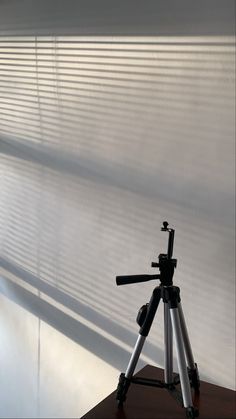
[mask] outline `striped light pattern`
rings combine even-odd
[[[233,240],[232,225],[234,217],[233,203],[234,91],[234,45],[232,37],[204,37],[32,36],[0,37],[0,140],[1,162],[0,245],[2,262],[11,266],[18,266],[105,316],[128,331],[133,330],[136,310],[149,296],[152,285],[136,285],[120,289],[115,287],[115,275],[145,272],[158,251],[165,251],[166,243],[158,228],[165,217],[178,228],[177,251],[181,257],[180,278],[186,296],[190,298],[198,280],[202,287],[195,290],[195,302],[186,302],[189,310],[202,304],[202,312],[209,313],[209,301],[207,293],[214,283],[220,294],[210,304],[215,316],[211,323],[205,325],[206,331],[231,315],[233,304],[233,286],[231,264],[233,252]],[[201,353],[199,319],[195,309],[190,323],[196,328],[195,345]],[[221,291],[221,277],[227,282],[229,293],[228,306],[218,310],[223,298]],[[158,331],[151,342],[162,342],[162,332]],[[227,337],[231,333],[227,323],[221,332]]]

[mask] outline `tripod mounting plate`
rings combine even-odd
[[[175,230],[171,228],[168,228],[168,224],[169,225],[167,221],[164,221],[163,224],[163,228],[162,226],[161,231],[167,231],[169,234],[168,246],[167,255],[168,259],[171,259],[173,252],[174,238]]]

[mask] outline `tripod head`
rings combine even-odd
[[[124,285],[133,283],[144,282],[155,279],[160,279],[161,285],[165,286],[169,286],[173,285],[172,278],[173,278],[174,270],[177,265],[177,260],[172,258],[173,251],[174,239],[175,230],[171,228],[168,228],[168,222],[164,221],[162,226],[161,231],[167,231],[169,234],[167,252],[166,254],[159,254],[158,258],[158,262],[152,262],[151,266],[155,268],[159,268],[160,274],[154,275],[147,275],[149,274],[139,275],[117,276],[116,279],[116,285]]]

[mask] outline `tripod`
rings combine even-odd
[[[117,285],[122,285],[147,281],[154,279],[160,279],[160,285],[154,288],[150,301],[141,307],[138,313],[137,322],[140,327],[139,334],[127,368],[125,373],[120,374],[119,382],[117,388],[116,398],[118,403],[118,407],[121,407],[126,399],[127,392],[131,383],[166,388],[185,409],[187,418],[194,418],[198,416],[198,410],[194,408],[192,399],[191,386],[198,394],[200,383],[198,373],[197,365],[194,360],[182,309],[180,295],[180,288],[173,285],[172,278],[177,264],[177,260],[172,258],[175,230],[168,228],[168,223],[165,221],[161,230],[169,233],[167,254],[159,254],[157,263],[153,261],[152,266],[160,269],[160,274],[156,275],[140,275],[118,276],[116,278]],[[164,381],[156,380],[145,378],[137,378],[133,377],[134,372],[144,344],[149,332],[161,299],[163,300],[164,306]],[[173,335],[175,342],[179,375],[173,375]],[[176,387],[180,382],[181,388],[181,392],[178,391]]]

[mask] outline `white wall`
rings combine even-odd
[[[19,67],[14,77],[10,71],[17,56],[12,52],[0,71],[0,188],[1,194],[0,231],[1,299],[0,304],[1,366],[0,417],[79,417],[116,387],[119,372],[125,369],[139,329],[135,323],[137,309],[148,300],[155,283],[140,284],[116,288],[115,275],[151,272],[150,264],[166,247],[167,237],[159,229],[165,218],[176,228],[175,255],[179,259],[174,282],[181,287],[182,300],[192,345],[202,379],[235,389],[235,326],[234,239],[234,86],[234,55],[232,31],[233,1],[223,5],[214,1],[214,14],[211,2],[201,2],[197,10],[184,1],[171,16],[171,3],[151,2],[145,7],[137,3],[136,14],[110,8],[100,15],[83,8],[76,23],[74,2],[66,10],[65,21],[59,19],[63,2],[59,2],[49,47],[52,69],[57,62],[57,88],[51,92],[37,82],[44,75],[37,65],[37,79],[32,82],[31,92],[27,91],[27,73]],[[29,10],[29,2],[23,2],[30,12],[24,21],[16,2],[1,3],[2,43],[11,34],[29,37],[37,31],[35,49],[50,32],[48,23],[54,14],[53,10]],[[82,63],[76,59],[65,76],[62,47],[64,41],[84,48],[88,56],[95,47],[106,51],[91,60],[86,75],[89,79],[86,89]],[[144,350],[140,366],[147,362],[163,365],[163,339],[162,316],[160,312]],[[66,34],[66,23],[72,18],[69,32],[73,39]],[[53,117],[48,118],[48,109],[52,110]],[[117,47],[122,54],[117,58]],[[34,82],[37,88],[32,94]]]
[[[1,318],[0,322],[1,338],[0,354],[1,358],[1,402],[0,417],[19,417],[28,418],[37,417],[77,417],[84,413],[94,405],[109,394],[111,388],[116,387],[117,375],[117,370],[97,356],[66,337],[66,336],[44,322],[39,321],[37,317],[1,295]],[[1,280],[1,288],[5,281]]]

